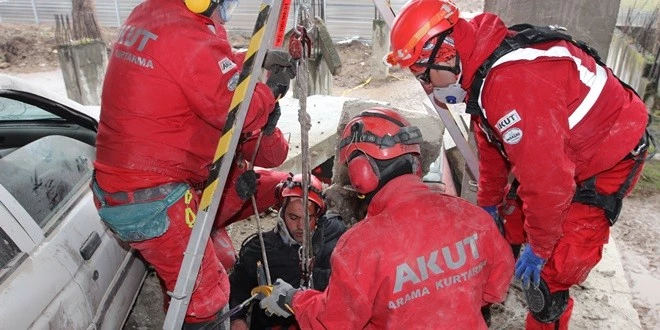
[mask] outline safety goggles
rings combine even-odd
[[[238,5],[239,4],[239,0],[225,0],[218,8],[221,19],[226,23],[230,20],[232,16],[234,11]]]
[[[411,65],[410,69],[416,77],[416,79],[425,84],[430,84],[430,70],[445,70],[457,75],[460,73],[460,59],[458,53],[443,55],[437,56],[444,42],[447,40],[453,45],[453,40],[447,37],[452,31],[452,29],[444,32],[437,37],[435,43],[428,41],[425,47],[433,47],[433,49],[428,57],[420,60]],[[454,58],[456,58],[454,66],[447,66],[438,64],[435,62],[439,56],[446,62]]]

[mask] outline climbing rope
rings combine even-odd
[[[256,199],[253,194],[251,197],[251,201],[253,208],[257,225],[257,230],[259,239],[263,263],[267,282],[267,286],[272,284],[268,262],[263,235],[260,216],[258,207],[256,201]],[[249,170],[253,170],[254,164],[259,147],[263,136],[263,132],[260,132],[256,142],[256,147],[252,155],[251,160],[249,164]]]
[[[308,34],[311,21],[311,6],[309,1],[300,1],[299,4],[294,33],[290,42],[290,49],[301,50],[300,58],[297,70],[296,83],[298,90],[299,107],[298,118],[301,129],[301,151],[302,173],[302,187],[309,187],[311,180],[311,169],[309,151],[309,131],[311,127],[311,119],[306,109],[310,80],[308,61],[311,54],[311,40]],[[299,255],[301,263],[301,287],[313,288],[312,274],[313,266],[313,257],[311,237],[312,235],[309,220],[309,210],[307,206],[309,198],[309,189],[303,189],[303,203],[304,207],[303,220],[303,241],[299,251]]]
[[[311,127],[311,119],[306,110],[310,76],[308,63],[311,52],[311,39],[307,32],[313,28],[311,17],[311,7],[308,1],[298,1],[298,14],[295,20],[294,29],[289,42],[289,52],[294,59],[298,59],[296,85],[298,89],[299,109],[298,118],[301,128],[302,187],[309,187],[311,180],[311,168],[309,152],[309,131]],[[313,288],[312,274],[313,266],[313,255],[308,207],[303,207],[303,241],[299,251],[299,256],[301,263],[301,287]],[[262,256],[268,286],[272,284],[262,232],[259,213],[255,197],[251,196],[251,200],[257,224],[257,229],[261,247]],[[252,169],[263,134],[260,133],[249,167],[250,171]],[[309,197],[309,189],[303,189],[303,205],[308,205]]]

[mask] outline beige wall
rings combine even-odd
[[[508,26],[520,23],[528,23],[538,25],[560,25],[568,28],[567,32],[575,38],[586,42],[597,49],[604,61],[607,56],[610,42],[619,10],[620,0],[567,0],[563,1],[529,0],[524,1],[516,0],[485,0],[484,11],[499,14]]]

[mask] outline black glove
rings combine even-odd
[[[249,170],[241,174],[240,174],[236,181],[235,188],[240,198],[245,201],[247,200],[255,194],[257,190],[257,184],[258,174],[253,170]]]
[[[270,76],[266,82],[266,84],[271,90],[276,100],[280,99],[287,93],[291,79],[290,75],[285,71],[278,72],[271,72]]]
[[[293,59],[289,53],[284,51],[273,50],[268,52],[264,60],[262,67],[267,70],[272,74],[284,72],[289,76],[289,80],[294,78],[296,75],[297,61]]]
[[[272,134],[275,130],[278,121],[281,115],[281,109],[278,101],[277,103],[276,101],[273,111],[269,114],[267,122],[263,129],[263,131],[264,135],[268,136]]]

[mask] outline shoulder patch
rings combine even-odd
[[[520,128],[514,127],[503,133],[502,137],[505,143],[512,145],[520,142],[523,136],[523,132]]]
[[[220,68],[222,73],[225,74],[231,70],[237,67],[237,65],[232,61],[228,58],[224,57],[226,58],[224,58],[218,62],[218,64]]]
[[[497,121],[496,126],[500,133],[509,128],[520,121],[522,119],[521,118],[515,109],[506,114],[505,114],[505,115]]]
[[[230,91],[234,91],[236,88],[239,78],[239,72],[236,72],[229,80],[227,86],[228,90]]]

